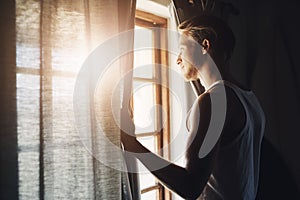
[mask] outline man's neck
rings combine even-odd
[[[202,85],[204,86],[205,90],[206,90],[214,83],[220,80],[222,80],[222,77],[220,72],[218,69],[218,68],[214,62],[210,57],[199,69],[198,73],[198,77],[200,80]]]

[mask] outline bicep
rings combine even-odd
[[[199,181],[201,181],[201,184],[205,184],[210,174],[211,174],[215,158],[218,147],[218,145],[214,145],[213,149],[205,156],[202,158],[199,154],[205,138],[208,133],[209,126],[211,118],[211,102],[209,93],[204,95],[200,96],[193,106],[191,111],[190,120],[190,128],[186,154],[187,163],[186,168],[192,175],[194,177]]]

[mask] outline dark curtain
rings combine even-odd
[[[261,103],[266,116],[266,127],[262,147],[260,179],[259,189],[257,199],[298,199],[300,186],[300,163],[297,155],[300,150],[298,143],[300,139],[298,123],[300,122],[300,105],[299,90],[300,64],[298,59],[299,32],[296,25],[299,18],[299,11],[300,5],[298,1],[291,0],[284,2],[278,0],[272,1],[245,1],[229,0],[225,2],[232,3],[239,11],[239,15],[235,16],[228,16],[228,22],[234,31],[237,41],[233,56],[231,60],[231,72],[246,85],[254,91]]]
[[[16,63],[15,22],[15,1],[5,0],[0,2],[0,45],[1,43],[0,52],[0,132],[1,136],[0,141],[0,199],[18,199],[18,170],[17,145],[16,100],[16,80],[15,67]]]

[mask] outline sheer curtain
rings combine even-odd
[[[52,0],[16,0],[15,4],[16,22],[16,91],[10,91],[16,93],[17,117],[18,176],[19,194],[20,199],[122,199],[121,172],[99,161],[96,155],[111,158],[113,165],[122,165],[122,156],[111,151],[99,136],[96,123],[101,123],[106,136],[113,143],[118,145],[120,141],[119,134],[119,128],[115,122],[110,109],[113,88],[126,70],[122,70],[119,65],[113,67],[116,79],[111,80],[111,87],[94,94],[91,89],[82,95],[88,105],[85,113],[80,113],[85,121],[86,138],[82,138],[78,132],[78,128],[75,120],[73,99],[75,83],[82,64],[92,50],[98,45],[119,32],[129,29],[133,26],[133,21],[135,6],[135,0],[117,1],[81,0],[76,1]],[[94,106],[94,95],[100,95],[98,107]],[[98,120],[93,110],[98,109]],[[129,58],[126,63],[131,67]],[[105,55],[98,57],[105,60]],[[91,79],[94,72],[90,72]],[[97,84],[92,82],[85,84]],[[88,90],[90,85],[86,85]]]

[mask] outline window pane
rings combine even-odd
[[[143,189],[156,185],[156,180],[154,176],[147,170],[141,162],[138,162],[139,175],[140,187],[142,189]]]
[[[39,153],[37,152],[19,152],[18,156],[19,184],[19,194],[20,200],[25,199],[23,200],[29,199],[34,200],[38,200],[39,198]]]
[[[16,51],[16,62],[18,67],[39,68],[40,64],[40,50],[39,46],[40,46],[39,36],[40,28],[39,29],[40,21],[40,2],[35,0],[17,0],[16,3],[16,38],[17,42]]]
[[[17,60],[16,58],[17,67],[33,68],[38,69],[40,66],[40,52],[39,48],[31,47],[25,44],[17,44],[16,49]]]
[[[145,48],[141,48],[143,47],[147,47],[152,46],[153,38],[153,31],[149,29],[136,26],[134,42],[135,51],[134,52],[134,69],[135,67],[133,74],[134,77],[148,78],[152,78],[153,76],[153,65],[152,67],[153,61],[153,49]]]
[[[133,93],[134,105],[134,120],[136,127],[136,133],[150,132],[154,132],[155,130],[155,121],[156,123],[155,116],[155,112],[154,91],[154,87],[152,83],[144,83],[136,81],[134,81],[133,84],[133,89],[134,95]]]
[[[78,72],[83,61],[87,55],[87,38],[85,26],[86,26],[84,5],[83,1],[76,1],[76,3],[70,3],[67,1],[56,1],[57,7],[54,20],[55,27],[51,29],[54,31],[51,33],[52,57],[52,67],[54,70],[58,70],[74,72]]]
[[[158,197],[157,192],[158,194],[157,190],[152,190],[154,191],[150,191],[145,193],[141,195],[141,199],[144,200],[154,200],[158,199]]]
[[[147,188],[156,184],[155,178],[145,167],[141,162],[138,162],[139,176],[140,181],[140,185],[141,189],[143,189]],[[150,151],[155,152],[155,136],[151,136],[147,137],[142,137],[138,138],[138,141],[142,143],[145,147],[149,149]]]
[[[40,90],[39,88],[40,84],[40,78],[39,76],[23,74],[17,74],[17,100],[18,132],[18,146],[22,151],[22,148],[35,147],[35,150],[37,150],[39,145],[39,127],[40,129],[39,120],[39,110],[40,104],[39,106]]]
[[[146,173],[145,172],[141,174],[139,174],[140,188],[143,189],[153,186],[156,184],[155,179],[155,178],[150,172]]]
[[[153,78],[153,64],[152,57],[153,51],[151,50],[138,50],[134,52],[134,68],[133,75],[134,77],[149,78]]]
[[[154,152],[156,148],[155,147],[155,136],[151,136],[147,137],[140,137],[139,136],[138,141],[142,142],[140,143],[142,144],[151,151]]]
[[[53,92],[53,106],[52,110],[53,114],[53,138],[55,143],[66,143],[76,141],[80,138],[77,131],[75,127],[75,119],[73,109],[73,92],[74,88],[75,80],[74,78],[54,77],[52,78]]]
[[[44,169],[45,177],[45,199],[83,199],[90,200],[94,199],[94,188],[93,181],[92,159],[82,144],[79,142],[71,145],[67,144],[52,147],[50,146],[46,146],[45,151],[45,161],[47,164]]]

